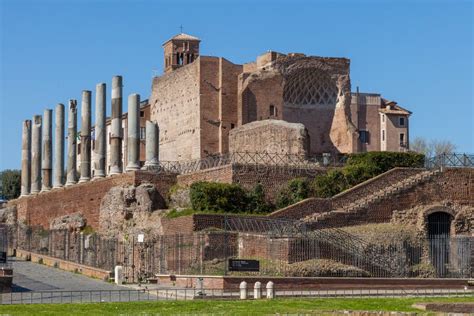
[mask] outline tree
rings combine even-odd
[[[0,176],[1,190],[0,195],[9,200],[14,199],[20,196],[21,190],[21,174],[20,170],[13,170],[7,169],[1,172],[0,171]]]
[[[416,137],[410,144],[411,150],[417,152],[425,154],[426,157],[433,157],[438,156],[444,154],[448,154],[453,153],[456,149],[456,145],[451,142],[447,140],[434,140],[428,141],[421,137]]]

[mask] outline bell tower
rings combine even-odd
[[[199,38],[184,33],[180,33],[167,41],[163,44],[164,54],[164,72],[168,73],[182,66],[192,63],[199,55],[199,45],[200,41]]]

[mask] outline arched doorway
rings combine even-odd
[[[447,267],[449,263],[449,252],[450,232],[452,219],[452,215],[448,213],[440,211],[429,214],[427,220],[428,235],[430,246],[430,258],[432,263],[436,270],[438,277],[445,277],[448,273]]]

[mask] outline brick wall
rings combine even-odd
[[[57,217],[73,213],[80,213],[87,219],[87,225],[91,226],[96,230],[99,226],[99,210],[101,201],[105,194],[114,186],[131,185],[137,186],[144,182],[150,182],[155,184],[156,188],[160,195],[166,197],[170,188],[176,181],[176,175],[172,174],[159,174],[159,175],[144,171],[135,171],[92,181],[58,189],[56,189],[33,196],[23,197],[9,203],[17,206],[18,216],[18,221],[23,222],[31,226],[39,225],[48,228],[51,220]]]

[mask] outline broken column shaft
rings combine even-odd
[[[111,116],[112,120],[111,124],[110,147],[110,173],[111,175],[123,173],[122,150],[122,76],[114,76],[112,80],[112,112]]]
[[[79,183],[90,181],[91,175],[91,91],[85,90],[82,93],[81,118],[81,164],[80,169],[81,173]]]
[[[107,135],[106,126],[106,83],[101,83],[96,85],[96,121],[94,133],[95,133],[95,147],[94,152],[95,156],[94,165],[94,178],[100,178],[105,177],[106,171],[106,133]]]
[[[39,115],[35,115],[33,118],[32,133],[32,141],[31,148],[32,152],[31,161],[31,193],[34,194],[39,193],[41,189],[41,153],[42,121],[42,117]]]
[[[52,109],[46,109],[43,116],[42,145],[42,163],[41,167],[42,171],[42,186],[41,191],[47,191],[51,190],[52,184],[52,164],[53,160],[52,153]]]
[[[76,154],[77,138],[77,100],[69,100],[68,123],[68,146],[67,169],[67,179],[66,186],[72,185],[76,183],[77,179],[76,175],[77,173],[76,167],[77,159]]]
[[[23,122],[22,139],[22,158],[21,181],[21,196],[26,196],[30,194],[31,176],[31,124],[32,124],[31,120],[26,120]]]
[[[133,94],[128,97],[128,130],[127,137],[127,162],[126,171],[139,170],[140,168],[140,123],[139,119],[140,103],[140,96],[137,94]]]
[[[65,120],[64,111],[64,105],[59,103],[56,107],[55,118],[55,130],[54,153],[54,157],[53,174],[54,178],[53,185],[54,188],[58,188],[63,187],[64,183],[64,125],[65,127],[64,118]]]
[[[159,128],[157,124],[151,121],[146,121],[146,143],[145,147],[146,155],[146,161],[143,169],[156,169],[159,165]]]

